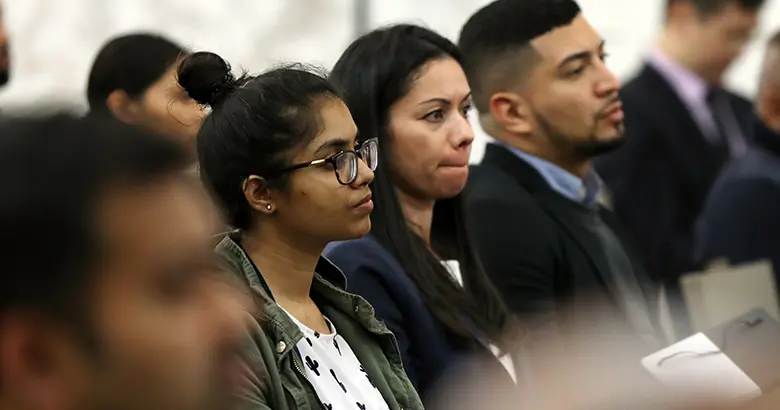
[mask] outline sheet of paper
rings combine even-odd
[[[641,359],[643,366],[659,380],[664,385],[681,394],[694,396],[704,394],[711,398],[715,396],[726,400],[738,400],[754,398],[761,395],[761,390],[745,373],[704,334],[699,333]]]

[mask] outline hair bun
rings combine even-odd
[[[179,66],[177,73],[179,85],[186,91],[190,97],[200,104],[212,106],[219,103],[225,97],[236,87],[236,78],[232,75],[230,65],[219,55],[209,52],[195,52],[184,59]]]

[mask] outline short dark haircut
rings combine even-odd
[[[680,3],[690,3],[694,8],[700,17],[708,17],[718,13],[728,4],[734,4],[746,11],[757,11],[762,7],[766,0],[667,0],[667,7]]]
[[[295,64],[279,67],[256,76],[243,75],[238,78],[234,77],[229,64],[217,54],[206,52],[197,52],[184,59],[178,69],[179,83],[196,102],[212,107],[212,111],[205,119],[198,134],[197,141],[201,177],[219,202],[230,224],[236,229],[246,229],[250,226],[252,211],[242,191],[243,180],[252,175],[270,177],[290,164],[292,150],[309,142],[321,131],[320,107],[328,99],[340,99],[340,92],[316,68]],[[285,177],[269,179],[270,185],[284,189]]]
[[[577,3],[571,0],[497,0],[480,9],[468,19],[461,32],[458,45],[463,55],[463,66],[472,89],[475,106],[482,113],[487,113],[489,100],[494,93],[511,84],[517,83],[519,77],[530,68],[519,66],[523,64],[530,65],[532,61],[517,59],[531,49],[530,41],[559,27],[569,25],[581,12]]]
[[[188,163],[187,154],[175,143],[145,133],[133,127],[113,121],[103,121],[92,118],[80,119],[63,114],[35,118],[3,118],[0,123],[3,133],[0,143],[0,184],[3,190],[0,200],[0,252],[3,263],[3,273],[0,277],[0,315],[12,310],[31,311],[81,326],[88,320],[86,300],[94,280],[95,264],[101,253],[101,227],[95,219],[101,197],[112,184],[119,183],[124,187],[141,186],[184,170]]]
[[[93,113],[106,113],[108,109],[106,101],[111,93],[118,90],[123,91],[132,98],[139,98],[150,87],[161,78],[178,60],[188,53],[185,48],[159,35],[144,33],[134,33],[120,36],[109,40],[100,50],[94,62],[89,75],[87,87],[87,97],[90,109]]]
[[[396,257],[418,287],[427,306],[448,332],[464,343],[474,343],[465,320],[472,322],[486,334],[497,339],[506,321],[505,309],[499,296],[485,275],[470,243],[470,238],[463,221],[461,196],[436,202],[431,237],[432,245],[439,256],[458,260],[461,265],[466,293],[451,281],[450,274],[430,251],[422,239],[413,233],[406,225],[389,166],[377,168],[371,188],[376,208],[371,216],[372,226],[371,234]],[[391,106],[407,94],[422,69],[431,61],[448,58],[461,62],[460,52],[453,43],[435,32],[418,26],[403,24],[373,31],[354,41],[341,56],[331,73],[331,80],[345,91],[345,100],[362,135],[378,137],[381,146],[390,147],[389,114]],[[388,164],[387,149],[381,149],[379,163]]]

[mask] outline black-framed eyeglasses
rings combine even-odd
[[[330,164],[333,168],[337,178],[340,184],[345,185],[351,184],[357,179],[359,166],[358,159],[362,159],[369,169],[375,171],[378,165],[378,138],[374,138],[363,141],[355,150],[343,150],[323,159],[314,160],[309,162],[292,165],[279,171],[275,176],[316,165]]]

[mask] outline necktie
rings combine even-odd
[[[716,87],[711,87],[707,93],[706,100],[712,114],[716,127],[718,135],[717,134],[716,144],[721,145],[733,156],[739,156],[743,154],[746,148],[746,145],[742,135],[731,105],[728,94],[722,88]]]

